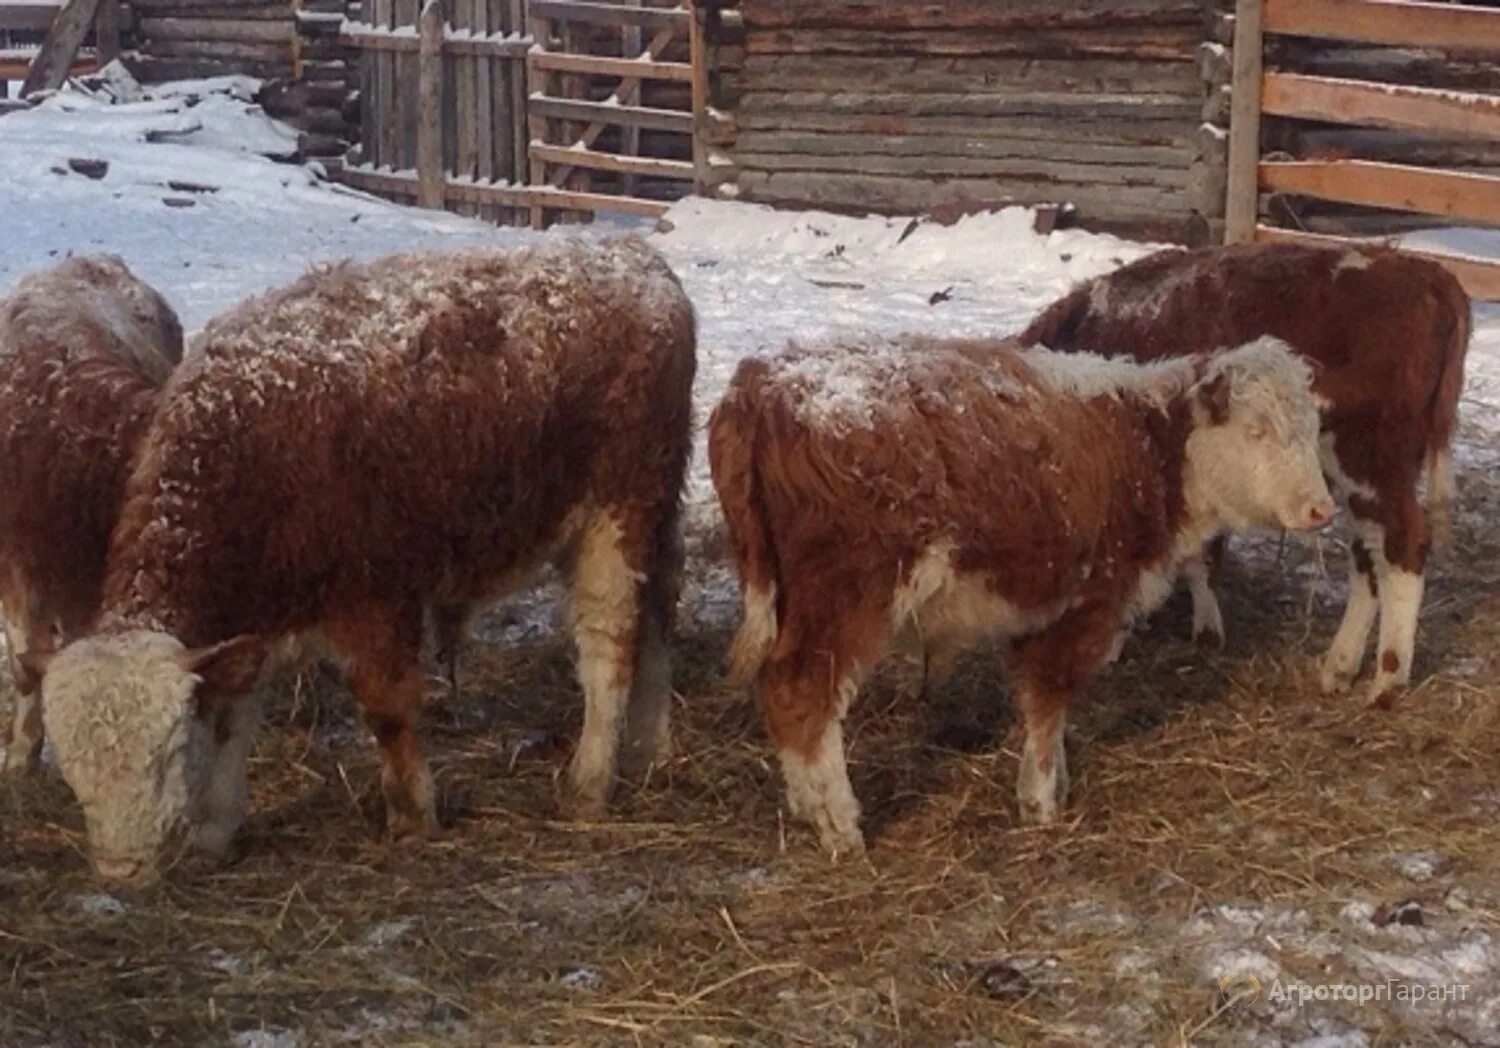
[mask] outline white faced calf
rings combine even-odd
[[[414,733],[423,690],[419,661],[424,608],[467,608],[514,587],[554,556],[571,565],[573,627],[586,706],[583,735],[571,767],[569,800],[575,811],[600,812],[616,779],[618,742],[628,763],[651,761],[666,747],[670,691],[666,647],[679,567],[678,504],[689,448],[695,334],[692,308],[666,263],[639,240],[606,244],[562,243],[507,254],[404,256],[326,270],[240,307],[205,330],[195,359],[176,374],[147,433],[113,541],[99,630],[59,653],[44,679],[45,715],[63,773],[84,806],[96,868],[118,878],[146,877],[191,829],[208,849],[222,847],[245,815],[244,760],[255,724],[252,693],[271,649],[287,639],[317,635],[345,662],[352,689],[379,746],[389,829],[397,836],[424,834],[436,825],[433,786]]]
[[[825,847],[835,852],[862,847],[858,807],[846,774],[840,724],[864,676],[900,631],[910,628],[931,643],[950,648],[997,638],[1026,730],[1018,793],[1025,819],[1052,820],[1066,792],[1063,729],[1067,705],[1113,652],[1123,629],[1166,597],[1177,566],[1225,530],[1253,527],[1317,528],[1333,511],[1317,458],[1318,417],[1309,368],[1280,343],[1266,339],[1220,355],[1147,366],[1017,348],[1008,343],[908,340],[805,348],[742,363],[710,422],[710,459],[744,591],[745,619],[733,649],[737,672],[756,679],[771,734],[780,750],[789,810],[815,825]]]

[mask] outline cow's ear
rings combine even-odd
[[[256,681],[267,654],[267,646],[262,638],[247,633],[217,644],[185,651],[177,657],[182,668],[198,677],[200,682],[195,690],[200,712],[205,714],[225,701],[249,691]]]
[[[1194,414],[1208,425],[1224,425],[1229,420],[1231,387],[1229,376],[1222,371],[1198,382],[1193,391],[1194,407]]]

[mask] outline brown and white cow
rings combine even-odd
[[[566,556],[572,574],[572,622],[586,707],[583,734],[571,765],[568,800],[575,811],[599,812],[615,781],[619,744],[626,762],[650,762],[667,746],[670,685],[666,642],[681,564],[677,509],[689,450],[696,333],[692,308],[667,264],[638,238],[605,244],[565,243],[500,254],[414,255],[328,269],[237,308],[208,327],[166,390],[140,452],[110,551],[101,618],[95,632],[58,653],[43,679],[45,723],[63,773],[84,808],[94,866],[108,878],[146,878],[191,828],[203,849],[223,849],[245,815],[245,760],[255,723],[253,691],[271,648],[285,639],[313,635],[345,662],[353,692],[381,750],[388,825],[394,836],[423,835],[436,827],[433,787],[414,732],[423,690],[419,661],[423,607],[469,607],[518,586],[553,556]]]
[[[1453,496],[1451,451],[1471,321],[1469,300],[1454,277],[1435,263],[1387,249],[1261,244],[1156,253],[1078,287],[1042,312],[1019,337],[1023,343],[1154,360],[1210,351],[1268,334],[1284,340],[1314,364],[1317,392],[1328,402],[1323,415],[1323,464],[1335,495],[1351,510],[1354,525],[1348,601],[1341,625],[1322,665],[1323,690],[1344,691],[1359,674],[1379,608],[1378,662],[1369,695],[1386,701],[1409,682],[1430,536],[1445,535]],[[1193,595],[1195,633],[1222,642],[1223,623],[1204,559],[1195,559],[1184,568]],[[1417,489],[1425,468],[1428,502],[1425,515]]]
[[[37,692],[38,678],[26,668],[84,630],[98,610],[109,537],[116,521],[134,449],[149,420],[159,388],[182,358],[183,336],[178,318],[167,302],[114,255],[80,255],[23,279],[0,302],[0,497],[0,593],[16,695],[9,744],[2,763],[7,772],[24,772],[35,768],[43,743],[43,722]]]
[[[1318,418],[1308,365],[1269,338],[1222,354],[1144,365],[1016,347],[1012,342],[910,339],[790,349],[777,357],[743,361],[709,423],[709,457],[743,588],[745,618],[732,649],[737,676],[757,679],[769,730],[780,752],[790,812],[812,823],[831,852],[862,848],[859,808],[846,776],[841,723],[864,674],[906,629],[945,647],[998,638],[1026,733],[1018,789],[1024,819],[1052,821],[1067,791],[1062,733],[1067,705],[1097,670],[1115,656],[1123,629],[1166,597],[1177,566],[1224,530],[1254,527],[1318,528],[1334,511],[1318,462]]]

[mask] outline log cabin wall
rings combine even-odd
[[[260,98],[268,113],[300,129],[299,152],[308,157],[333,158],[341,156],[358,134],[357,79],[337,38],[344,16],[358,17],[359,3],[342,0],[130,0],[125,59],[134,74],[145,83],[239,73],[268,81]]]
[[[1212,0],[732,0],[706,5],[711,69],[711,108],[702,128],[709,144],[707,191],[722,197],[784,205],[886,213],[959,212],[1011,204],[1072,203],[1082,225],[1179,240],[1203,241],[1218,234],[1223,213],[1228,50],[1219,38],[1224,4]]]

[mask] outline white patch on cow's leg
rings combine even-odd
[[[1210,583],[1210,574],[1207,560],[1202,556],[1195,556],[1187,559],[1183,564],[1182,570],[1190,591],[1193,613],[1193,639],[1205,645],[1220,649],[1224,647],[1226,634],[1219,604]]]
[[[195,849],[219,857],[226,855],[248,812],[249,802],[247,775],[247,761],[255,741],[262,705],[262,692],[258,688],[234,701],[231,709],[224,714],[227,719],[225,739],[217,748],[206,792],[203,798],[201,818],[194,830],[192,844]]]
[[[564,806],[571,814],[593,817],[604,812],[615,780],[619,745],[632,685],[635,656],[635,633],[639,626],[642,577],[627,564],[622,551],[622,530],[612,518],[600,515],[581,535],[575,561],[572,594],[573,631],[578,653],[578,674],[586,702],[582,733],[570,767]]]
[[[1419,614],[1424,590],[1424,575],[1388,566],[1379,583],[1380,616],[1376,671],[1369,693],[1371,700],[1380,700],[1409,683]]]
[[[811,824],[817,831],[823,848],[833,855],[862,852],[864,848],[863,836],[859,828],[860,808],[848,778],[840,719],[834,716],[828,722],[811,758],[791,748],[783,748],[780,753],[786,788],[787,807],[792,815]]]
[[[1060,706],[1052,711],[1043,706],[1026,717],[1024,742],[1017,783],[1017,792],[1021,821],[1026,824],[1045,825],[1055,821],[1059,810],[1066,799],[1068,776],[1064,744],[1065,710]],[[1027,710],[1032,704],[1023,702],[1022,709]]]
[[[1323,661],[1320,674],[1320,684],[1325,695],[1346,691],[1360,672],[1378,609],[1376,562],[1384,563],[1378,546],[1372,550],[1362,537],[1351,546],[1348,582],[1348,596],[1344,615],[1334,639]]]
[[[620,755],[621,773],[633,778],[670,756],[672,687],[670,650],[656,616],[648,616],[643,622],[641,647],[626,715],[625,733]]]

